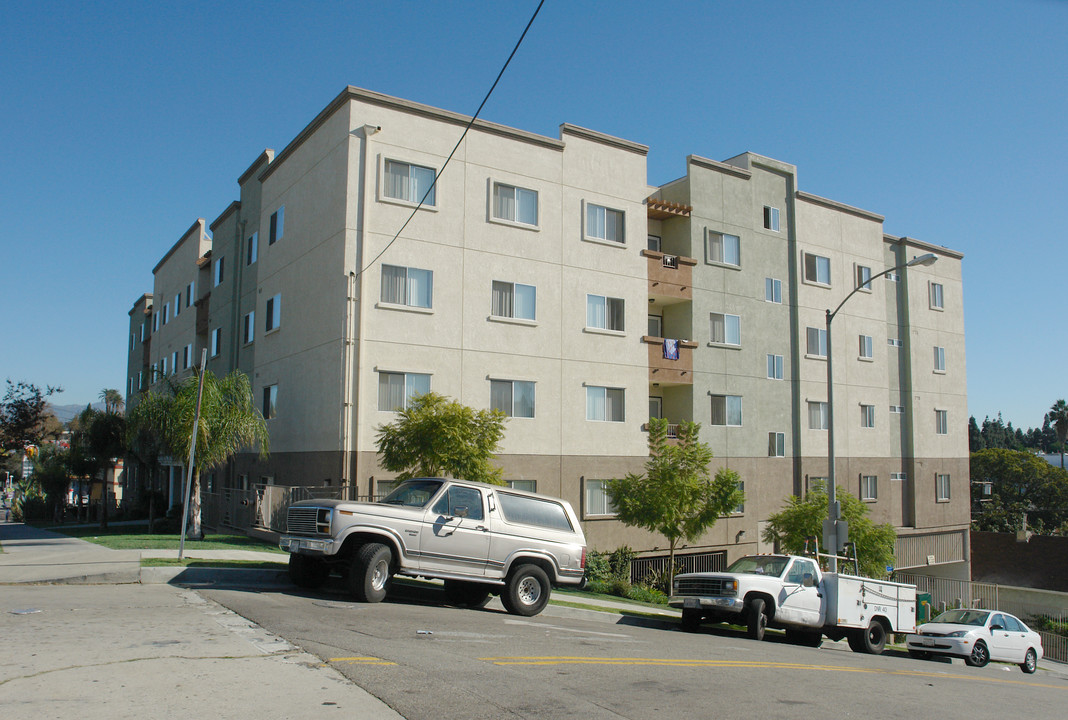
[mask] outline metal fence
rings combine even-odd
[[[1008,597],[1011,589],[994,584],[933,577],[903,573],[897,573],[898,581],[916,585],[918,593],[927,593],[931,595],[932,611],[934,615],[947,608],[960,607],[974,607],[1000,610],[1016,615],[1033,627],[1040,616],[1062,625],[1068,624],[1068,594],[1060,593],[1056,594],[1063,602],[1037,602]],[[1036,629],[1042,638],[1043,650],[1046,658],[1061,662],[1068,662],[1068,637]]]
[[[674,557],[677,572],[699,572],[720,571],[726,569],[726,559],[727,555],[725,551],[717,551],[704,553],[678,554]],[[658,579],[664,577],[669,563],[669,555],[635,558],[631,564],[631,583],[639,583],[653,578]]]

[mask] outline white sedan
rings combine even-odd
[[[968,666],[982,667],[992,660],[1018,664],[1025,673],[1034,673],[1039,659],[1044,656],[1040,636],[1016,617],[1005,612],[976,609],[957,609],[942,613],[931,622],[919,626],[916,633],[907,635],[907,648],[910,656],[925,659],[935,656],[961,657]]]

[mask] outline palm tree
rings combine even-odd
[[[1064,468],[1064,452],[1066,439],[1068,439],[1068,404],[1063,398],[1054,403],[1049,412],[1048,417],[1057,435],[1060,446],[1061,467]]]
[[[261,458],[268,454],[268,435],[264,418],[255,406],[248,376],[241,371],[235,370],[220,379],[209,371],[205,371],[194,458],[192,490],[190,496],[190,523],[187,534],[190,539],[202,539],[200,475],[202,471],[223,464],[241,449],[258,446]],[[166,394],[151,391],[141,398],[131,414],[131,424],[140,431],[150,429],[163,438],[163,445],[173,457],[189,458],[196,409],[199,379],[198,370],[173,388],[165,387]]]
[[[117,389],[102,389],[99,395],[99,399],[105,403],[105,413],[119,413],[123,411],[125,403],[121,394]]]

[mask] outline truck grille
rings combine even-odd
[[[329,508],[298,506],[290,506],[287,512],[287,532],[294,534],[312,535],[321,534],[330,535],[330,512]]]
[[[724,579],[718,578],[690,577],[692,578],[678,578],[678,589],[676,594],[682,596],[709,596],[722,595],[726,594],[724,590]],[[734,594],[733,589],[730,594]]]

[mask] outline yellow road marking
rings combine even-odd
[[[345,658],[330,658],[327,663],[359,664],[364,665],[382,665],[386,666],[398,664],[391,661],[386,661],[376,657],[347,657]]]
[[[713,660],[658,658],[603,658],[572,656],[516,656],[512,657],[484,657],[480,660],[502,666],[518,665],[533,666],[567,665],[643,666],[674,667],[764,668],[771,669],[818,670],[835,672],[850,672],[986,682],[1068,690],[1068,686],[989,677],[933,672],[868,668],[790,663],[732,660]]]

